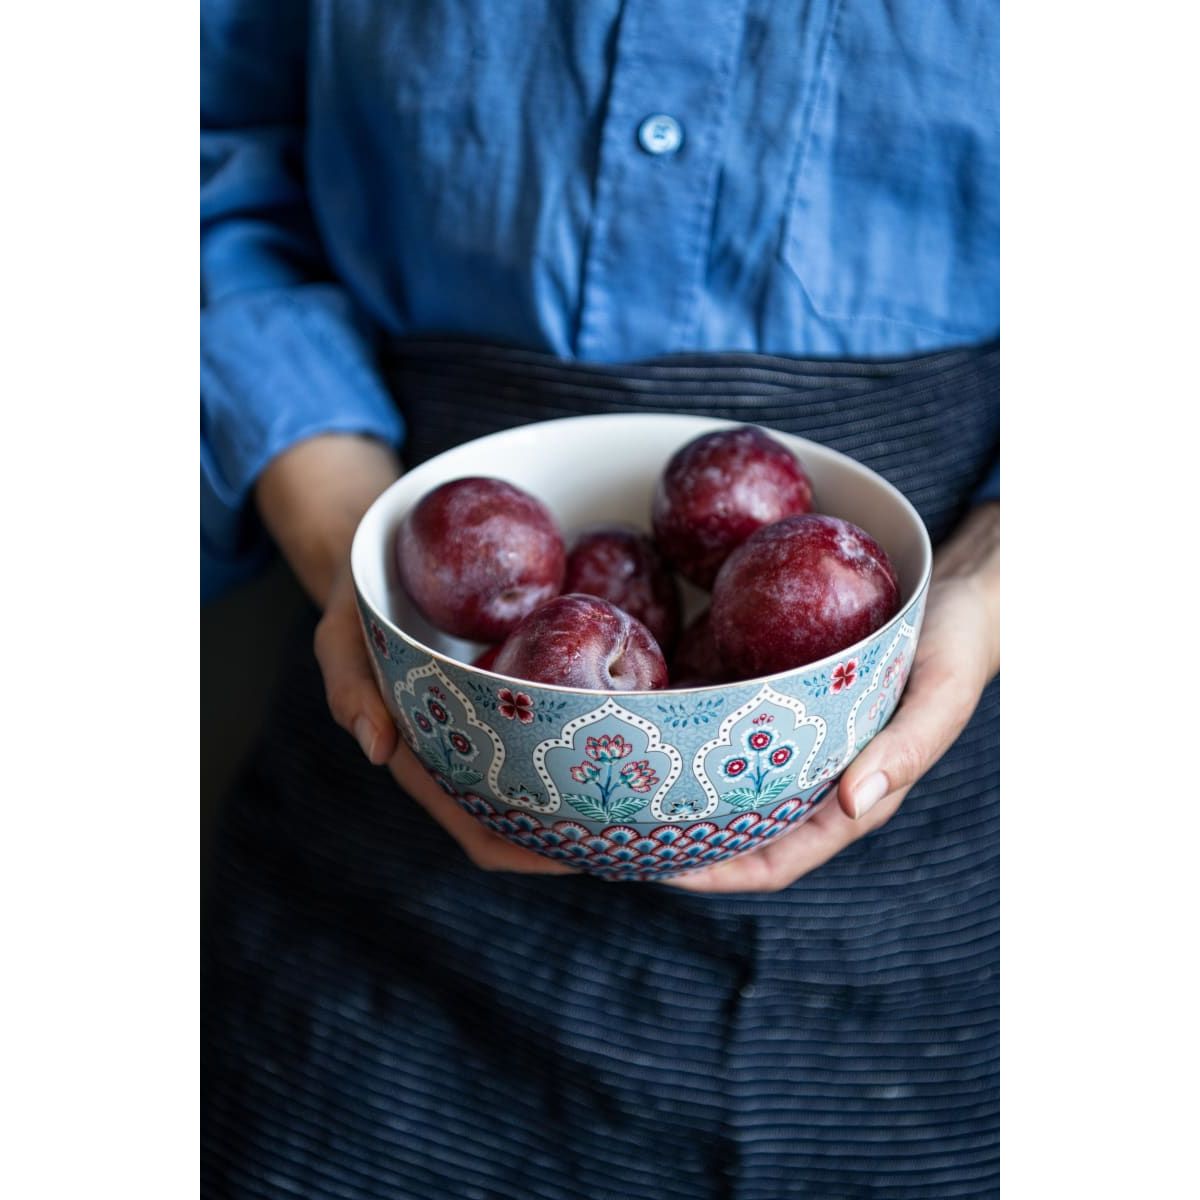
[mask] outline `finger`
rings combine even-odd
[[[508,841],[490,830],[462,808],[436,784],[407,746],[400,742],[389,763],[389,767],[397,781],[462,848],[474,865],[485,870],[537,874],[578,874],[575,869]]]
[[[965,726],[979,697],[954,671],[931,659],[915,664],[909,686],[892,720],[868,745],[846,771],[839,784],[838,801],[844,815],[859,820],[892,793],[908,789],[939,760]]]
[[[371,671],[352,591],[347,582],[339,580],[332,591],[328,607],[317,628],[314,639],[314,650],[323,675],[328,706],[339,725],[354,736],[370,762],[377,766],[387,761],[397,742],[395,726],[384,704]]]
[[[900,807],[904,793],[899,792],[878,805],[870,818],[859,821],[847,817],[837,805],[830,803],[823,806],[803,824],[769,842],[759,850],[747,853],[715,866],[688,873],[663,882],[686,891],[717,894],[779,891],[820,866],[867,833],[885,824]]]
[[[764,849],[747,852],[726,862],[686,872],[660,881],[665,885],[682,891],[705,894],[759,893],[777,891],[782,885]]]

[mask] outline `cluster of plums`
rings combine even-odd
[[[694,687],[753,678],[813,663],[866,637],[894,616],[899,604],[898,579],[883,549],[865,531],[842,519],[813,513],[813,491],[808,475],[793,453],[756,426],[741,426],[700,436],[673,454],[658,483],[652,508],[653,539],[633,528],[605,526],[582,532],[568,555],[562,532],[542,502],[511,484],[488,476],[457,479],[428,492],[402,521],[397,541],[399,575],[411,598],[431,623],[451,636],[490,644],[474,665],[529,682],[615,691]],[[712,593],[710,607],[681,632],[681,592],[671,570]]]

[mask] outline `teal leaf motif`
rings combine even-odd
[[[786,775],[767,782],[763,787],[758,798],[759,803],[769,803],[775,799],[787,790],[792,781],[792,777]]]
[[[562,714],[567,702],[563,700],[557,701],[545,701],[538,704],[534,714],[536,721],[546,723],[558,723],[561,719]]]
[[[452,770],[451,775],[453,782],[464,785],[472,785],[480,783],[483,777],[479,773],[469,769],[460,767]]]
[[[496,696],[491,689],[472,680],[465,680],[467,686],[471,692],[477,705],[488,709],[496,712],[497,703]]]
[[[561,797],[586,818],[597,821],[607,821],[609,817],[608,813],[601,802],[595,798],[581,794],[565,793]]]
[[[645,806],[646,801],[640,796],[634,795],[616,803],[610,809],[607,819],[616,822],[630,820]]]
[[[869,649],[862,657],[859,664],[859,671],[864,674],[869,673],[874,666],[883,648],[882,643],[877,643]]]
[[[733,807],[746,806],[747,801],[752,802],[757,799],[758,793],[754,787],[740,787],[723,794],[722,798]]]
[[[749,786],[740,787],[723,794],[722,798],[734,811],[741,812],[757,808],[774,800],[789,788],[792,782],[791,775],[785,775],[766,782],[759,790]]]
[[[733,811],[738,812],[742,812],[759,807],[759,799],[753,794],[746,796],[739,796],[735,799],[730,800],[728,796],[725,797]]]
[[[655,707],[663,716],[664,723],[675,729],[688,725],[697,726],[706,724],[713,720],[722,709],[722,701],[718,698],[710,698],[699,702],[693,707],[680,703],[660,704]]]

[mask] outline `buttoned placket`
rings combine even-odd
[[[577,355],[582,359],[637,358],[658,352],[664,343],[685,346],[697,318],[720,168],[721,149],[733,88],[744,19],[745,1],[698,0],[685,6],[663,0],[627,0],[618,30],[614,69],[600,143],[599,162],[576,342]]]

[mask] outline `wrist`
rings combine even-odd
[[[263,521],[303,586],[315,602],[323,608],[336,575],[346,563],[355,530],[366,509],[401,473],[400,463],[392,449],[371,438],[342,434],[322,434],[295,444],[274,459],[261,473],[254,492]]]
[[[933,575],[935,580],[958,578],[984,578],[992,576],[999,582],[1000,508],[999,502],[991,501],[974,507],[966,516],[952,535],[938,550],[935,556]]]
[[[971,510],[955,532],[935,555],[931,591],[945,588],[964,589],[975,598],[986,635],[986,682],[998,672],[1000,661],[1000,504],[994,501],[982,504]]]

